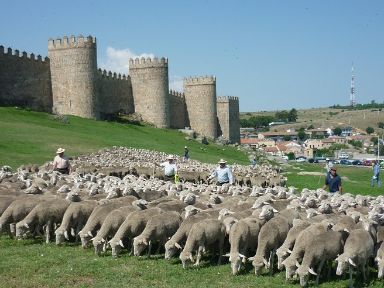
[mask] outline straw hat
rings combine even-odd
[[[187,148],[187,146],[183,147],[186,148]]]
[[[219,159],[221,160],[217,163],[222,164],[226,164],[226,161],[223,159]]]
[[[169,154],[167,158],[169,160],[173,160],[174,158],[172,154]]]
[[[64,153],[65,151],[66,150],[62,148],[58,148],[56,154]]]

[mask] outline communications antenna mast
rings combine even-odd
[[[355,90],[355,83],[354,79],[355,81],[354,71],[353,62],[352,65],[352,70],[351,68],[352,76],[351,80],[350,95],[350,106],[353,107],[356,105]]]

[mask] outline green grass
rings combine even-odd
[[[240,152],[235,147],[223,147],[212,144],[206,145],[201,144],[196,141],[189,141],[185,139],[185,135],[176,130],[166,129],[156,129],[152,127],[128,124],[90,120],[68,115],[69,125],[57,120],[50,114],[0,106],[0,165],[9,165],[14,168],[27,163],[41,164],[54,158],[57,147],[65,147],[67,156],[75,156],[96,151],[104,147],[121,146],[150,149],[183,156],[184,146],[188,145],[191,158],[205,162],[216,163],[220,158],[224,158],[230,163],[248,164],[249,161],[244,153]]]
[[[119,259],[113,259],[108,251],[105,256],[99,257],[95,256],[92,249],[83,249],[79,246],[74,245],[56,246],[52,244],[43,244],[41,239],[22,240],[16,241],[2,235],[0,243],[1,258],[0,265],[0,287],[242,287],[299,287],[298,281],[285,282],[285,273],[277,273],[271,277],[266,274],[260,277],[256,277],[250,263],[240,275],[232,276],[229,264],[225,263],[219,266],[210,263],[211,259],[205,258],[201,268],[192,267],[184,270],[177,258],[167,261],[163,259],[163,255],[155,255],[149,259],[145,257],[139,258],[123,254]],[[330,280],[323,283],[319,287],[334,287],[338,288],[347,287],[347,280],[332,276]],[[376,276],[372,270],[369,287],[383,287],[383,282],[373,280]],[[356,287],[360,287],[361,283],[357,283]]]
[[[372,175],[372,169],[369,167],[360,167],[352,166],[336,165],[338,174],[342,177],[342,181],[343,191],[347,193],[376,196],[384,194],[384,187],[378,188],[377,186],[373,187],[370,187],[370,182]],[[288,179],[287,186],[294,186],[300,189],[300,190],[304,188],[315,189],[323,187],[325,180],[325,170],[324,168],[325,164],[314,164],[304,163],[306,164],[291,162],[290,161],[291,167],[284,170]],[[317,172],[322,174],[320,175],[300,175],[299,172]]]

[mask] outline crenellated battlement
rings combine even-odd
[[[239,98],[235,96],[220,96],[218,97],[217,98],[217,102],[234,102],[234,101],[238,102],[239,100]]]
[[[129,80],[129,76],[128,76],[124,74],[117,74],[116,72],[106,71],[105,69],[103,70],[99,68],[98,70],[98,74],[103,78],[106,78],[118,80]]]
[[[201,76],[199,77],[193,77],[185,78],[184,81],[184,85],[211,85],[216,83],[216,77],[212,76]]]
[[[169,92],[169,95],[172,96],[177,97],[183,99],[185,99],[185,94],[183,92],[179,92],[171,89]]]
[[[16,58],[33,60],[37,62],[45,63],[45,62],[49,61],[49,58],[47,57],[42,58],[42,56],[40,55],[35,56],[35,54],[34,53],[30,53],[28,56],[28,53],[24,51],[20,53],[20,51],[16,49],[14,50],[11,49],[13,48],[8,47],[5,53],[5,49],[4,46],[0,45],[0,55],[4,55],[10,57],[14,57]]]
[[[132,59],[132,57],[129,61],[129,69],[138,69],[142,68],[159,67],[168,67],[168,59],[163,57],[159,59],[160,58],[147,58],[141,57],[143,58],[138,58]]]
[[[71,35],[70,37],[66,36],[62,38],[52,39],[52,38],[48,40],[48,50],[62,49],[75,48],[95,48],[96,46],[96,38],[91,36],[85,37],[82,35],[77,36]]]

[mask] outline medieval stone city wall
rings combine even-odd
[[[167,58],[155,59],[148,58],[146,59],[142,58],[129,61],[129,74],[131,78],[133,98],[134,97],[135,112],[141,114],[143,120],[152,123],[159,128],[170,128],[169,99],[168,62]]]
[[[186,125],[186,106],[184,93],[179,92],[171,90],[170,90],[169,94],[170,106],[170,128],[180,129],[184,129],[184,128],[189,125]]]
[[[226,96],[222,97],[217,97],[217,108],[218,130],[218,136],[223,135],[223,137],[230,141],[232,143],[240,143],[240,126],[239,103],[239,98],[231,96]]]
[[[188,78],[184,79],[184,91],[188,116],[189,118],[190,127],[198,133],[210,138],[217,138],[217,119],[216,96],[216,81],[215,77],[209,76],[204,77]]]
[[[28,107],[34,110],[40,111],[51,112],[52,110],[52,93],[51,88],[50,65],[48,58],[42,58],[39,54],[37,57],[32,53],[29,55],[25,52],[20,53],[18,49],[13,51],[10,47],[5,51],[4,47],[0,45],[0,105],[5,106],[10,106],[8,105]]]
[[[99,105],[100,117],[104,119],[119,112],[126,114],[130,114],[134,112],[134,104],[132,92],[131,80],[129,76],[113,73],[109,71],[98,69],[97,88],[98,86],[97,93],[99,96]]]
[[[72,36],[68,38],[66,36],[61,39],[50,39],[48,43],[48,55],[50,60],[53,100],[53,113],[75,115],[87,118],[99,118],[97,88],[96,90],[97,68],[96,39],[90,36],[86,37],[80,36],[76,37]]]
[[[28,107],[34,110],[52,112],[56,114],[73,115],[88,118],[102,119],[109,118],[117,113],[129,114],[134,112],[140,114],[144,121],[151,123],[160,128],[181,128],[190,127],[199,134],[212,139],[222,135],[233,143],[239,142],[239,101],[237,97],[216,97],[216,78],[211,76],[188,78],[184,79],[184,93],[169,90],[168,62],[166,58],[129,59],[129,75],[122,75],[107,71],[97,70],[97,54],[96,40],[93,36],[84,37],[80,35],[48,40],[48,56],[43,60],[41,56],[29,55],[24,51],[21,56],[18,50],[13,51],[9,48],[4,52],[4,46],[0,46],[0,105],[18,105]]]

